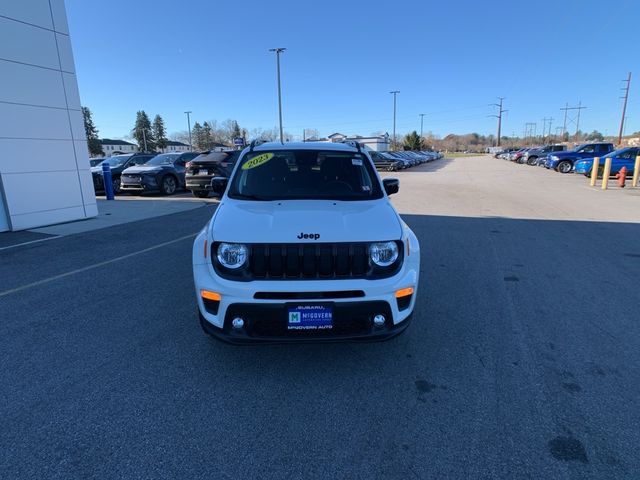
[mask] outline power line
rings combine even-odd
[[[622,141],[623,132],[624,128],[626,111],[628,97],[630,85],[631,77],[631,72],[629,72],[627,80],[622,81],[626,83],[626,87],[622,89],[625,93],[624,97],[620,97],[624,99],[619,132],[618,141],[618,145],[620,145]]]

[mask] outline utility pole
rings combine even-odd
[[[581,106],[581,100],[579,103],[579,106],[575,108],[579,111],[577,112],[576,131],[576,139],[577,139],[579,131],[580,114],[581,110],[587,108]]]
[[[620,97],[624,99],[620,126],[618,138],[618,145],[620,145],[622,141],[623,132],[624,128],[626,111],[628,97],[630,85],[631,77],[631,72],[629,72],[627,80],[622,81],[626,83],[626,87],[622,88],[625,92],[624,97]]]
[[[282,113],[281,90],[280,65],[280,53],[284,52],[287,48],[275,48],[268,50],[271,52],[275,52],[277,61],[277,81],[278,95],[279,117],[280,143],[284,143],[283,136]]]
[[[192,139],[191,135],[190,118],[191,111],[185,111],[187,112],[183,112],[187,115],[188,125],[189,144],[190,152],[192,149]]]
[[[564,121],[562,131],[563,138],[566,131],[567,117],[567,113],[569,109],[568,104],[567,102],[565,105],[565,108],[561,108],[560,110],[564,110]]]
[[[140,129],[142,130],[143,140],[144,150],[145,154],[147,152],[147,148],[146,133],[144,128]]]
[[[423,119],[425,115],[426,114],[422,113],[418,115],[421,117],[420,135],[420,138],[424,137],[423,136]]]
[[[490,115],[498,119],[497,132],[497,142],[496,146],[500,147],[501,141],[501,130],[502,114],[509,110],[503,110],[503,101],[506,97],[498,97],[499,103],[490,104],[490,106],[494,106],[498,107],[498,115]]]
[[[564,116],[563,135],[565,135],[567,131],[567,121],[575,123],[576,127],[576,138],[577,138],[579,130],[580,114],[581,110],[588,108],[581,105],[581,100],[577,107],[569,107],[567,102],[565,107],[559,110],[564,111]],[[574,118],[569,117],[568,112],[573,110],[577,110],[577,116]]]
[[[553,121],[553,117],[546,117],[542,119],[543,123],[543,127],[542,138],[543,142],[546,137],[545,134],[547,130],[546,129],[547,122],[549,122],[548,135],[551,136],[551,122]]]
[[[562,133],[562,127],[558,126],[555,129],[556,133],[555,134],[556,137],[556,141],[561,137]]]
[[[527,122],[525,125],[525,144],[527,138],[531,138],[530,139],[533,144],[535,133],[535,129],[537,124],[533,122]]]
[[[392,91],[389,93],[393,94],[393,150],[395,151],[397,147],[396,130],[396,100],[397,94],[401,92],[399,91]]]

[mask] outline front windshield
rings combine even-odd
[[[145,164],[148,165],[173,165],[174,161],[180,154],[161,154],[154,157]]]
[[[114,167],[118,167],[125,164],[126,162],[130,157],[130,155],[119,155],[117,156],[113,156],[107,159],[103,162],[100,164],[108,163],[112,168]]]
[[[252,152],[244,156],[233,177],[228,196],[235,199],[260,200],[313,199],[346,200],[369,200],[381,198],[382,192],[378,179],[369,161],[364,154],[355,152],[306,150],[292,151]]]

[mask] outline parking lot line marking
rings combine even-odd
[[[57,275],[28,284],[1,292],[0,293],[0,297],[2,297],[51,282],[63,278],[97,268],[126,259],[144,253],[151,251],[188,239],[195,237],[198,233],[194,233],[169,241],[165,242],[134,252],[125,255],[101,262],[77,269]]]
[[[6,250],[14,248],[21,246],[48,241],[60,237],[56,235],[48,238],[44,238],[30,241],[24,242],[17,244],[11,245],[4,247],[0,247],[0,251]]]

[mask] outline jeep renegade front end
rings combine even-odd
[[[420,267],[419,241],[391,205],[388,195],[398,192],[398,179],[379,179],[369,155],[356,143],[254,143],[243,151],[229,179],[214,177],[211,190],[222,199],[212,218],[196,238],[193,249],[193,269],[200,322],[206,333],[233,343],[330,340],[386,339],[400,332],[408,325],[416,300]]]

